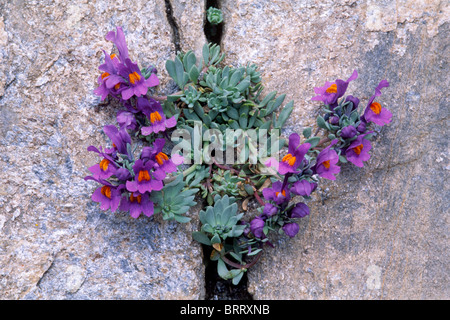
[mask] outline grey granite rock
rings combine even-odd
[[[221,0],[220,5],[224,12],[222,47],[227,56],[225,63],[236,65],[253,62],[259,65],[267,91],[276,90],[295,100],[295,109],[287,124],[285,135],[314,124],[318,106],[311,101],[314,87],[337,78],[347,78],[356,67],[360,75],[348,89],[366,102],[380,80],[386,78],[391,84],[380,99],[393,113],[393,122],[377,132],[371,159],[363,169],[344,165],[337,181],[323,181],[310,204],[312,214],[301,221],[300,234],[292,240],[282,236],[274,239],[275,249],[269,249],[258,264],[249,271],[249,292],[257,299],[449,299],[448,196],[448,69],[448,3],[439,0],[353,1]],[[186,0],[118,1],[2,1],[0,6],[0,180],[0,299],[201,299],[205,297],[202,249],[191,237],[191,231],[197,228],[197,221],[184,225],[164,221],[159,217],[133,219],[122,213],[103,212],[89,198],[96,185],[83,180],[89,166],[99,159],[86,151],[87,145],[103,145],[107,140],[101,131],[103,125],[115,122],[116,105],[99,105],[100,99],[93,94],[103,49],[110,51],[113,47],[103,36],[117,25],[123,26],[131,55],[142,65],[155,64],[162,82],[156,93],[167,94],[173,89],[164,67],[165,60],[173,57],[177,47],[199,53],[203,44],[204,2]],[[167,18],[167,4],[171,4],[173,21]],[[188,213],[195,218],[198,207]]]

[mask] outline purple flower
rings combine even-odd
[[[345,139],[349,139],[354,137],[356,135],[357,131],[355,127],[351,125],[344,127],[341,131],[340,136]]]
[[[105,63],[99,66],[99,70],[103,71],[101,75],[98,77],[98,81],[99,87],[94,90],[94,93],[101,96],[102,102],[110,94],[117,98],[119,93],[120,83],[118,83],[111,87],[107,86],[106,82],[111,75],[117,75],[118,71],[118,66],[119,62],[115,54],[111,55],[107,54],[103,49],[105,56]],[[125,82],[124,80],[120,82]]]
[[[315,172],[320,176],[327,179],[334,180],[337,178],[333,175],[340,172],[340,167],[335,164],[339,161],[339,157],[336,151],[330,148],[338,142],[338,140],[334,139],[329,146],[322,150],[317,157],[316,162],[315,168]]]
[[[119,168],[115,171],[114,175],[120,180],[125,181],[131,178],[132,178],[132,176],[129,170],[125,168]]]
[[[90,167],[89,170],[93,175],[94,178],[99,179],[106,179],[110,177],[115,174],[117,170],[117,166],[116,166],[113,158],[107,153],[102,151],[102,150],[101,146],[99,151],[95,146],[90,146],[86,149],[89,151],[93,151],[99,154],[99,156],[103,158],[100,162],[100,163]]]
[[[106,181],[102,180],[98,180],[104,184],[103,186],[96,189],[92,195],[91,199],[95,202],[99,202],[101,204],[100,209],[104,210],[110,209],[112,213],[118,209],[121,197],[121,189],[123,189],[123,185],[115,187]]]
[[[137,193],[131,193],[129,197],[123,197],[119,209],[122,211],[130,212],[131,217],[138,218],[140,215],[142,213],[148,217],[152,216],[154,212],[154,205],[152,201],[151,202],[148,193],[141,194]]]
[[[141,154],[141,160],[151,160],[157,163],[157,167],[167,173],[176,172],[177,170],[177,166],[183,162],[183,158],[179,159],[180,156],[176,154],[174,156],[171,160],[168,155],[161,151],[165,144],[165,139],[160,138],[155,140],[152,147],[144,147]]]
[[[265,236],[263,230],[264,225],[265,223],[263,219],[261,217],[257,216],[257,217],[250,221],[250,229],[253,234],[256,238],[262,238]]]
[[[264,207],[263,212],[261,216],[266,218],[270,217],[274,215],[278,212],[278,207],[277,207],[270,203],[266,203]]]
[[[354,70],[353,74],[345,81],[338,79],[334,82],[326,82],[323,87],[318,87],[314,88],[315,94],[319,94],[311,99],[317,101],[322,101],[326,105],[332,105],[336,104],[337,100],[344,95],[347,89],[349,82],[356,79],[358,76],[357,70]]]
[[[278,181],[277,181],[272,184],[272,188],[264,188],[262,192],[265,199],[268,200],[274,201],[275,203],[279,205],[285,202],[289,202],[290,198],[290,191],[286,192],[286,189],[282,190],[281,190],[283,186],[282,182]]]
[[[117,150],[119,153],[128,155],[127,146],[127,144],[131,144],[131,138],[125,128],[118,129],[113,125],[106,125],[103,129],[104,133],[109,137],[112,142],[113,146],[114,147],[106,152],[111,152],[111,153]]]
[[[365,134],[359,135],[356,140],[353,141],[348,147],[345,152],[347,160],[351,162],[355,165],[359,167],[363,167],[363,161],[367,161],[370,157],[370,155],[368,152],[371,148],[371,144],[369,140],[363,138],[374,131],[370,131]]]
[[[338,125],[339,123],[339,117],[337,116],[331,116],[329,120],[329,123],[333,125]]]
[[[161,105],[159,101],[153,100],[149,100],[145,98],[138,98],[137,103],[140,110],[146,115],[150,123],[149,126],[142,127],[141,132],[144,136],[150,135],[152,133],[156,133],[167,130],[165,129],[175,127],[177,123],[176,116],[166,119]]]
[[[127,45],[124,33],[121,27],[116,27],[117,32],[111,31],[105,36],[105,39],[114,43],[117,48],[119,52],[119,57],[120,61],[124,62],[126,60],[125,59],[129,58]]]
[[[358,98],[351,95],[347,96],[345,100],[346,102],[348,101],[352,102],[352,111],[358,108],[359,103],[359,99]]]
[[[139,159],[134,163],[133,170],[135,174],[135,179],[131,181],[126,181],[126,189],[131,192],[138,192],[142,194],[146,192],[157,191],[161,190],[163,188],[163,184],[162,180],[164,179],[166,175],[163,171],[159,169],[153,170],[155,167],[155,163],[152,161],[148,161],[144,163],[143,160]]]
[[[378,125],[382,126],[391,122],[392,118],[392,113],[388,110],[382,107],[379,102],[374,102],[375,98],[381,95],[381,89],[389,86],[389,82],[383,79],[375,89],[375,94],[370,98],[367,106],[364,113],[364,117],[367,122],[373,122]]]
[[[93,175],[96,178],[106,179],[110,177],[116,173],[117,169],[116,165],[110,160],[106,158],[105,158],[100,161],[100,163],[93,166],[89,167],[89,170]]]
[[[317,188],[317,184],[304,179],[294,183],[290,190],[292,193],[303,196],[310,196],[311,193]]]
[[[137,64],[132,62],[129,58],[126,58],[123,64],[118,65],[118,75],[110,75],[106,80],[106,84],[107,88],[112,88],[119,84],[120,84],[122,89],[120,92],[123,100],[128,100],[134,95],[138,97],[146,95],[149,87],[153,87],[159,85],[159,80],[157,76],[152,73],[148,79],[143,76]]]
[[[366,126],[367,128],[366,122],[362,121],[361,121],[357,128],[356,128],[359,133],[364,133],[366,130]]]
[[[308,215],[309,215],[310,211],[308,206],[304,203],[298,202],[291,211],[290,213],[290,217],[293,218],[302,218]]]
[[[132,62],[129,56],[128,50],[124,33],[121,27],[117,27],[116,32],[111,31],[106,35],[105,39],[113,42],[119,51],[119,57],[114,54],[110,56],[105,53],[105,64],[100,66],[101,71],[102,70],[106,72],[102,76],[105,85],[103,87],[103,84],[98,88],[96,93],[102,95],[102,100],[107,92],[107,90],[116,95],[120,93],[123,100],[128,100],[134,95],[138,97],[147,93],[149,87],[153,87],[159,85],[159,80],[155,73],[151,73],[148,79],[143,76],[137,64]]]
[[[299,232],[299,228],[300,228],[298,224],[294,222],[290,223],[288,223],[283,226],[282,228],[283,230],[286,234],[287,235],[292,238],[293,237]]]
[[[273,158],[271,158],[266,162],[266,166],[271,166],[277,168],[278,172],[283,175],[290,173],[295,173],[298,167],[300,166],[311,146],[309,143],[305,143],[299,146],[300,142],[300,136],[296,133],[294,133],[289,136],[288,154],[283,157],[281,162],[279,162]]]
[[[135,117],[133,113],[127,110],[119,110],[116,115],[116,119],[121,129],[122,128],[123,128],[131,130],[135,130],[137,127],[137,123]]]

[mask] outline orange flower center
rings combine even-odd
[[[286,163],[290,166],[292,167],[295,163],[296,161],[296,157],[291,155],[292,154],[288,154],[282,158],[282,161]]]
[[[115,90],[118,90],[119,89],[121,84],[119,83],[117,83],[114,87]]]
[[[358,155],[360,155],[360,154],[363,148],[363,145],[362,144],[358,146],[351,149]]]
[[[161,121],[162,119],[161,114],[160,116],[159,112],[156,111],[150,114],[150,120],[152,124],[158,121]]]
[[[108,168],[110,162],[106,159],[104,159],[100,162],[99,166],[100,164],[100,168],[102,171],[106,171]]]
[[[286,196],[286,194],[285,190],[282,190],[281,193],[283,196]],[[277,197],[278,197],[278,196],[280,193],[281,192],[277,192],[275,193]]]
[[[370,109],[377,115],[381,113],[381,109],[382,109],[381,105],[377,102],[374,102],[370,105]]]
[[[101,194],[105,196],[110,199],[111,199],[111,188],[108,186],[103,186],[101,189]]]
[[[168,156],[164,153],[163,152],[159,152],[155,157],[158,164],[161,165],[164,163],[162,162],[169,160]]]
[[[327,90],[326,88],[326,93],[337,93],[337,86],[336,84],[332,84]]]
[[[144,181],[142,180],[148,181],[150,180],[150,176],[148,171],[146,170],[141,170],[138,175],[138,181],[140,182]]]
[[[113,54],[109,56],[111,57],[109,58],[113,59],[118,56],[115,54]]]
[[[101,74],[101,79],[103,80],[105,80],[103,79],[107,77],[111,75],[107,72],[105,72]]]
[[[135,71],[135,72],[129,74],[129,79],[132,84],[135,84],[135,82],[140,80],[140,78],[141,78],[139,74]]]
[[[130,202],[138,201],[136,202],[141,203],[141,195],[139,195],[136,197],[132,196],[134,195],[132,193],[130,196]]]
[[[326,161],[325,161],[322,163],[325,168],[328,169],[330,168],[330,161],[328,160]]]

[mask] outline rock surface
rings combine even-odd
[[[295,109],[287,124],[286,134],[314,124],[319,105],[310,100],[314,93],[313,88],[338,78],[347,79],[356,68],[361,76],[349,86],[348,93],[358,96],[364,106],[380,80],[387,79],[391,84],[379,99],[393,114],[393,122],[382,129],[378,128],[370,159],[363,169],[345,165],[335,182],[323,180],[310,206],[311,214],[300,222],[300,232],[293,240],[281,236],[274,240],[277,248],[268,250],[264,257],[249,273],[249,292],[257,299],[450,299],[449,277],[448,212],[448,174],[450,169],[448,148],[449,102],[445,89],[448,84],[449,5],[444,1],[270,1],[221,1],[225,22],[222,46],[227,55],[227,62],[245,64],[250,61],[260,65],[267,92],[274,90],[287,94],[286,100],[295,99]]]
[[[360,76],[348,89],[365,103],[380,80],[387,79],[391,84],[379,99],[393,112],[393,122],[381,129],[373,144],[372,157],[363,169],[345,165],[336,181],[323,181],[310,204],[312,214],[301,221],[301,231],[294,240],[281,236],[273,240],[275,245],[248,274],[249,292],[257,299],[450,299],[449,281],[448,212],[448,171],[450,167],[448,149],[448,28],[449,6],[445,1],[383,0],[352,1],[221,0],[225,20],[221,44],[228,64],[258,63],[267,90],[287,94],[286,101],[295,100],[295,109],[287,124],[285,135],[313,125],[319,107],[311,101],[314,87],[337,78],[347,78],[356,68]],[[184,225],[163,221],[160,217],[132,219],[125,214],[104,212],[90,198],[96,183],[83,181],[89,166],[98,161],[97,156],[86,151],[88,145],[104,145],[107,141],[101,130],[103,125],[115,122],[116,105],[99,105],[100,99],[93,94],[104,49],[109,52],[113,46],[103,36],[118,25],[123,26],[131,55],[142,66],[153,63],[159,71],[161,86],[156,90],[168,94],[173,89],[163,65],[168,58],[173,58],[177,47],[199,53],[205,41],[203,30],[205,2],[189,0],[115,1],[16,1],[0,1],[0,131],[2,138],[0,144],[0,299],[202,299],[206,296],[202,247],[191,239],[191,231],[197,228],[196,222]],[[173,22],[165,14],[170,3]],[[189,212],[194,217],[199,207]]]
[[[110,52],[114,45],[104,39],[105,34],[117,26],[123,26],[131,57],[141,65],[154,64],[159,71],[161,80],[160,90],[164,90],[169,80],[164,67],[166,59],[173,58],[175,51],[171,27],[167,19],[165,0],[148,1],[121,1],[112,3],[101,1],[0,1],[0,130],[2,137],[0,144],[0,231],[0,299],[200,299],[204,297],[204,270],[201,247],[191,239],[192,224],[181,225],[163,221],[159,217],[133,219],[124,213],[101,212],[98,204],[91,201],[90,196],[97,186],[93,181],[84,182],[83,177],[89,174],[88,167],[98,162],[98,156],[85,150],[89,145],[100,146],[109,142],[101,130],[105,124],[114,124],[117,105],[99,105],[100,99],[91,92],[97,87],[98,65],[103,62],[103,49]],[[203,12],[203,8],[192,4],[176,9],[187,16],[197,16]],[[183,38],[183,46],[195,46],[199,44]],[[190,34],[198,41],[204,35],[194,33]]]

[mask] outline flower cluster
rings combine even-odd
[[[141,72],[137,64],[131,61],[122,28],[117,27],[116,32],[112,31],[106,35],[106,39],[113,42],[119,53],[110,55],[105,52],[105,63],[98,67],[102,73],[98,78],[98,88],[93,92],[101,96],[101,100],[111,97],[117,99],[125,108],[117,112],[116,118],[119,128],[114,125],[105,125],[103,131],[109,138],[112,146],[108,148],[89,146],[86,150],[96,152],[100,158],[100,163],[88,168],[92,175],[85,177],[85,180],[94,180],[102,185],[93,192],[92,201],[99,202],[102,210],[110,209],[113,213],[117,210],[129,212],[133,218],[137,218],[142,214],[149,217],[153,215],[155,210],[155,204],[152,200],[152,195],[163,189],[166,176],[177,171],[177,166],[183,162],[183,158],[175,154],[172,158],[162,151],[165,145],[165,139],[155,137],[159,134],[176,125],[176,117],[167,118],[160,102],[147,95],[149,89],[160,84],[155,67],[150,67]],[[134,155],[137,147],[132,147],[132,136],[138,136],[147,138],[153,142],[152,146],[143,146],[138,155]]]
[[[279,133],[293,110],[294,100],[283,105],[286,94],[278,95],[275,90],[262,97],[262,78],[255,65],[232,67],[218,65],[225,59],[217,44],[205,44],[199,60],[192,51],[177,53],[174,60],[166,60],[167,72],[180,91],[167,97],[156,97],[151,95],[152,88],[159,85],[157,70],[152,66],[142,69],[130,59],[123,30],[118,27],[106,35],[106,39],[114,43],[118,53],[105,54],[105,62],[99,66],[98,88],[93,91],[103,99],[114,98],[124,107],[115,114],[118,125],[107,125],[102,129],[111,142],[108,148],[89,146],[88,150],[99,154],[99,162],[89,168],[91,175],[84,178],[101,184],[92,195],[92,200],[99,203],[102,210],[128,211],[133,218],[161,213],[164,219],[173,219],[182,223],[191,219],[184,215],[195,204],[194,199],[198,192],[208,205],[198,216],[202,227],[191,235],[195,240],[211,248],[210,260],[217,261],[217,273],[224,279],[231,279],[233,284],[237,284],[247,269],[254,265],[262,254],[266,244],[272,246],[268,234],[273,231],[293,238],[301,230],[297,219],[308,216],[311,210],[306,203],[317,188],[321,179],[336,180],[343,164],[350,163],[361,168],[369,159],[372,146],[370,140],[375,134],[370,125],[384,126],[392,121],[392,114],[378,100],[382,89],[390,85],[385,79],[380,82],[364,108],[360,110],[360,99],[346,93],[350,83],[359,77],[356,69],[347,80],[338,79],[313,89],[316,95],[311,100],[322,102],[323,115],[317,117],[317,131],[312,135],[312,128],[303,129],[302,135],[292,132],[287,142],[280,143]],[[200,163],[195,163],[183,172],[178,174],[178,168],[186,159],[176,154],[169,157],[165,139],[170,128],[183,129],[189,137],[179,144],[191,146],[191,138],[204,135],[205,140],[198,143],[202,149]],[[227,151],[227,138],[233,152],[244,160],[232,164],[219,162],[221,151]],[[263,133],[257,139],[266,141],[264,155],[255,160],[256,146],[244,142],[252,140],[253,134]],[[249,201],[253,197],[259,202],[258,215],[251,219],[245,217]],[[219,24],[222,18],[217,11],[210,9],[208,14]],[[195,148],[187,148],[189,152],[183,153],[187,160],[195,159]],[[229,128],[242,133],[242,142],[239,136],[227,135]],[[273,158],[285,145],[287,149],[280,160]],[[203,152],[213,145],[217,148],[210,154]]]
[[[305,199],[309,198],[311,194],[317,187],[320,178],[335,180],[337,175],[340,171],[340,163],[349,162],[359,167],[363,167],[363,162],[369,160],[370,156],[369,151],[372,147],[369,139],[374,132],[368,129],[370,122],[382,126],[392,121],[392,113],[383,107],[374,99],[381,95],[381,89],[390,85],[386,80],[382,80],[375,89],[375,93],[369,100],[361,116],[358,111],[359,99],[350,95],[344,98],[349,82],[358,78],[356,69],[346,81],[338,79],[334,82],[326,82],[324,86],[315,89],[316,96],[311,99],[323,102],[326,115],[317,119],[318,127],[327,130],[328,136],[322,140],[318,137],[311,137],[311,129],[306,129],[303,133],[306,139],[302,144],[300,134],[294,133],[289,136],[288,152],[279,162],[272,157],[267,161],[266,165],[277,169],[278,173],[283,176],[283,180],[273,182],[272,187],[264,189],[262,192],[266,202],[260,211],[262,213],[249,222],[250,232],[257,238],[264,239],[270,230],[282,229],[287,236],[293,237],[299,232],[299,225],[292,219],[306,217],[310,211],[308,206],[302,202],[290,204],[290,200],[295,196],[301,196]]]
[[[371,148],[371,144],[369,140],[374,131],[368,131],[368,125],[372,122],[378,126],[382,126],[391,122],[392,118],[392,113],[375,100],[381,93],[381,89],[390,85],[386,80],[382,80],[375,89],[375,93],[371,96],[361,116],[358,110],[360,99],[351,95],[344,97],[347,88],[350,81],[355,80],[358,76],[356,69],[347,81],[338,79],[334,82],[326,82],[324,86],[315,88],[315,91],[318,95],[312,98],[312,100],[321,101],[325,104],[324,110],[327,114],[323,117],[319,117],[317,123],[319,127],[328,131],[332,139],[338,138],[333,148],[343,157],[340,158],[343,162],[348,161],[359,167],[363,167],[363,162],[367,161],[370,157],[369,151]]]
[[[98,67],[103,72],[98,78],[99,87],[93,91],[100,96],[103,101],[109,95],[119,99],[128,100],[134,96],[139,97],[147,94],[148,88],[159,85],[159,80],[154,72],[150,72],[147,78],[144,77],[136,62],[132,62],[129,56],[124,33],[121,27],[117,27],[117,32],[112,31],[107,34],[105,39],[114,42],[119,54],[109,54],[104,51],[105,57],[105,63]]]
[[[169,158],[162,150],[165,143],[165,139],[156,139],[152,147],[143,147],[137,160],[131,152],[131,138],[127,131],[123,128],[119,130],[113,125],[107,125],[102,129],[112,142],[112,148],[99,149],[93,146],[88,147],[88,151],[92,151],[97,153],[101,159],[99,163],[89,168],[92,175],[85,177],[85,180],[93,180],[103,185],[95,190],[92,196],[92,200],[100,203],[102,210],[110,209],[113,213],[118,209],[122,211],[128,211],[133,218],[137,218],[142,214],[149,217],[153,215],[154,211],[154,204],[151,200],[151,193],[154,191],[161,191],[164,185],[163,181],[168,173],[176,172],[177,166],[182,163],[182,158],[177,157]]]

